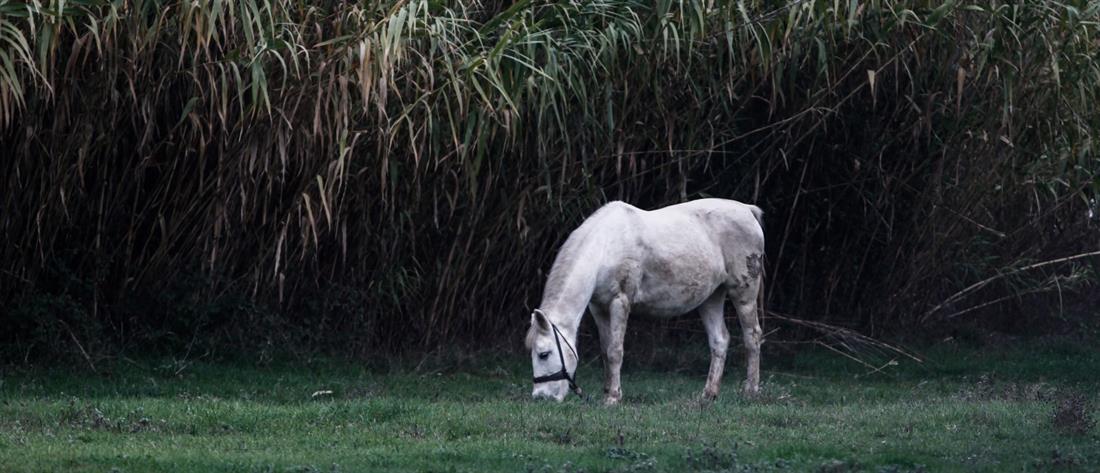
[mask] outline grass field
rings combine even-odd
[[[561,404],[530,401],[526,356],[482,356],[449,363],[446,356],[403,362],[357,364],[328,360],[255,366],[242,363],[119,361],[95,374],[84,368],[5,368],[0,385],[0,471],[691,471],[1100,471],[1100,428],[1089,425],[1100,399],[1100,349],[1083,345],[987,349],[937,347],[928,350],[925,364],[903,363],[868,376],[865,368],[835,355],[813,353],[765,358],[764,397],[750,403],[735,394],[743,371],[731,360],[723,396],[712,404],[698,402],[706,366],[705,352],[687,363],[643,367],[628,350],[623,405],[609,408],[572,398]],[[601,369],[597,359],[581,366],[581,385],[596,392]]]

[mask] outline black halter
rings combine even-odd
[[[554,373],[548,375],[533,377],[533,383],[537,384],[547,382],[562,380],[568,381],[570,389],[579,396],[583,397],[583,393],[575,381],[575,377],[569,374],[567,370],[562,349],[561,348],[560,340],[564,339],[567,345],[579,361],[576,351],[565,337],[561,335],[559,329],[551,322],[547,320],[550,324],[554,333],[556,346],[558,351],[561,364],[561,369]]]

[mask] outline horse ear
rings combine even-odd
[[[550,322],[546,317],[543,311],[536,309],[532,314],[532,325],[543,331],[550,331]]]

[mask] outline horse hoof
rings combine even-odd
[[[613,397],[609,396],[604,399],[603,404],[606,406],[614,406],[619,404],[622,398],[618,397]]]
[[[715,401],[718,397],[718,392],[714,391],[707,390],[703,392],[702,396],[702,400],[707,401]]]

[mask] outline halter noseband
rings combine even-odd
[[[533,377],[533,383],[537,384],[554,381],[564,380],[568,381],[570,389],[579,396],[583,396],[582,391],[576,383],[574,375],[570,375],[567,370],[561,345],[560,340],[565,339],[565,342],[579,362],[579,358],[575,350],[569,342],[560,332],[556,325],[546,319],[551,326],[553,331],[561,365],[561,369],[554,373],[548,375]],[[542,314],[545,319],[545,314],[540,310],[536,309],[536,312]]]

